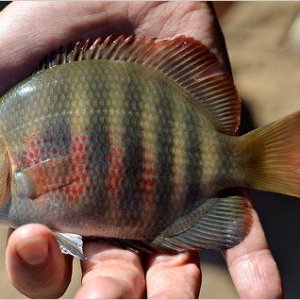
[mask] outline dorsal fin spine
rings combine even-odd
[[[186,81],[182,81],[181,78],[181,77],[187,75],[187,74],[183,72],[187,71],[185,70],[190,68],[186,67],[182,67],[182,64],[180,64],[175,70],[177,71],[174,73],[169,72],[168,75],[172,77],[178,77],[178,78],[182,83],[184,86],[185,82]],[[197,62],[195,62],[191,64],[193,65],[192,66],[196,65],[194,66],[196,67],[191,70],[189,70],[189,75],[197,71],[197,69],[200,69],[200,67]],[[209,63],[203,65],[204,69],[203,71],[202,68],[202,64],[201,67],[201,73],[198,74],[200,74],[205,72],[208,68],[212,66],[213,65],[209,65]],[[193,60],[188,57],[185,61],[184,59],[184,64],[187,64],[191,59],[191,61]],[[178,73],[180,72],[185,75],[178,76]],[[186,80],[190,80],[189,76]],[[196,54],[195,57],[197,54],[196,52]]]
[[[103,49],[105,49],[105,50],[102,57],[104,59],[109,59],[111,54],[113,50],[116,45],[116,43],[112,42],[111,43],[112,38],[110,35],[107,39],[107,42],[104,47],[103,45]]]
[[[183,57],[190,55],[191,52],[195,51],[195,49],[189,49],[183,45],[171,43],[169,48],[171,48],[171,53],[173,54],[168,56],[168,60],[171,62],[175,62],[174,63],[175,66],[179,60],[180,61]],[[176,58],[177,55],[177,60]]]
[[[165,48],[167,48],[167,45],[164,45],[164,47],[162,47],[156,51],[154,51],[149,55],[148,56],[143,62],[143,65],[148,65],[153,66],[155,65],[155,61],[159,59],[160,57],[160,52],[164,52]]]
[[[111,49],[109,57],[109,59],[114,60],[117,58],[118,58],[118,53],[120,48],[122,48],[124,40],[124,36],[119,36],[117,39],[112,42]]]
[[[98,46],[95,52],[94,59],[98,60],[98,58],[99,60],[101,56],[100,55],[103,48],[101,47],[103,46],[99,46],[99,48]]]
[[[124,48],[126,44],[123,42],[125,41],[124,36],[121,36],[119,40],[120,43],[117,46],[114,53],[113,54],[112,59],[117,59],[115,58],[119,57],[120,53]]]
[[[170,64],[172,61],[172,60],[176,63],[175,59],[174,61],[174,56],[178,56],[185,50],[182,48],[178,50],[180,47],[172,44],[170,44],[168,48],[170,48],[170,52],[172,53],[166,53],[162,56],[168,58],[164,61],[165,60],[161,60],[159,64],[157,66],[158,68],[162,66],[162,65],[166,66]]]
[[[125,49],[128,43],[129,45],[132,42],[133,38],[131,35],[130,37],[125,39],[122,50],[124,51],[121,51],[120,49],[119,54],[120,55],[119,58],[121,60],[126,60],[126,55],[128,59],[130,51],[131,50],[133,49],[128,48],[130,49]],[[124,49],[126,50],[123,50]]]
[[[166,69],[172,64],[172,59],[176,56],[176,52],[174,48],[172,52],[168,54],[169,53],[165,53],[162,57],[162,58],[158,64],[156,66],[157,69],[160,69],[164,71]],[[174,62],[175,64],[175,60],[173,60]]]
[[[187,58],[180,63],[180,64],[173,68],[169,71],[166,74],[173,77],[176,77],[179,72],[183,72],[185,70],[189,68],[185,67],[182,67],[183,63],[187,62],[191,59]],[[180,79],[180,77],[177,78]],[[194,64],[196,64],[195,62]]]
[[[79,43],[78,41],[75,45],[73,52],[70,58],[70,61],[76,61],[79,55],[80,48],[79,47]]]
[[[129,61],[138,63],[141,59],[149,53],[154,46],[149,39],[145,45],[143,45],[139,44],[136,48],[136,49],[137,50],[132,52],[130,57],[132,57]],[[134,56],[138,53],[140,53],[140,57],[138,54],[134,59]]]
[[[107,37],[103,42],[104,43],[99,44],[100,51],[99,52],[99,59],[100,57],[104,59],[105,59],[105,52],[104,50],[108,47],[107,46],[109,43],[111,39],[111,36]],[[103,51],[104,55],[104,56],[102,56],[101,52],[102,54]],[[100,55],[101,54],[101,57]]]
[[[196,49],[190,49],[190,51],[186,51],[186,49],[182,49],[181,53],[182,52],[183,52],[182,55],[178,55],[177,59],[173,60],[175,61],[170,61],[170,64],[173,64],[173,68],[171,69],[170,70],[167,74],[171,74],[174,69],[178,69],[180,70],[182,65],[183,65],[189,61],[190,59],[191,61],[198,55],[197,51],[194,50]],[[195,52],[195,53],[192,52],[196,51]],[[179,62],[181,63],[178,63]]]

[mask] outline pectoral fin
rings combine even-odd
[[[59,188],[67,185],[78,179],[82,171],[82,165],[78,162],[74,163],[71,156],[66,157],[53,159],[49,159],[25,169],[15,173],[15,181],[17,185],[19,194],[26,197],[33,199],[45,193]]]
[[[83,247],[82,236],[76,234],[70,233],[63,233],[55,232],[54,234],[60,246],[62,253],[71,255],[78,258],[82,260],[88,259],[84,256],[83,251]]]

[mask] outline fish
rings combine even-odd
[[[232,77],[222,66],[217,56],[199,41],[191,37],[181,36],[170,39],[141,38],[117,36],[79,42],[57,50],[48,55],[35,72],[12,88],[0,98],[0,221],[14,228],[29,223],[41,223],[53,230],[63,252],[84,259],[82,238],[102,239],[132,250],[151,253],[157,251],[174,253],[207,249],[217,250],[231,248],[238,244],[248,235],[252,222],[251,206],[245,196],[238,189],[256,189],[300,197],[300,111],[241,136],[237,135],[241,111],[241,102]]]

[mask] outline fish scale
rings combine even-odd
[[[247,234],[251,225],[251,209],[246,199],[234,193],[225,197],[220,194],[224,189],[238,187],[252,187],[300,196],[300,176],[298,172],[300,157],[296,144],[300,141],[300,128],[299,113],[241,137],[235,136],[240,116],[240,102],[231,77],[222,68],[218,60],[205,46],[191,38],[179,37],[172,40],[136,39],[132,37],[125,38],[121,36],[116,39],[109,37],[103,41],[99,38],[93,42],[77,43],[74,49],[54,54],[42,64],[41,69],[17,85],[2,97],[0,108],[0,186],[2,194],[0,199],[0,219],[13,227],[32,222],[44,224],[54,230],[63,251],[84,258],[75,235],[68,237],[68,233],[89,237],[103,238],[129,248],[144,251],[178,251],[229,248],[239,243]]]

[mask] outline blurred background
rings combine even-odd
[[[226,41],[233,72],[235,82],[243,102],[241,133],[244,133],[256,127],[261,126],[300,109],[300,3],[296,2],[214,2],[215,7]],[[261,192],[253,192],[253,203],[258,212],[273,254],[278,264],[282,276],[285,294],[285,298],[300,298],[299,274],[300,270],[300,201],[289,197]],[[237,298],[237,294],[233,286],[222,258],[218,253],[212,252],[201,253],[203,280],[203,286],[200,294],[201,298]],[[5,269],[5,261],[6,227],[0,227],[0,298],[25,298],[10,285]],[[72,283],[64,296],[66,298],[72,298],[80,282],[79,264],[77,259],[74,263],[74,273]],[[0,10],[5,6],[5,2],[0,2]]]

